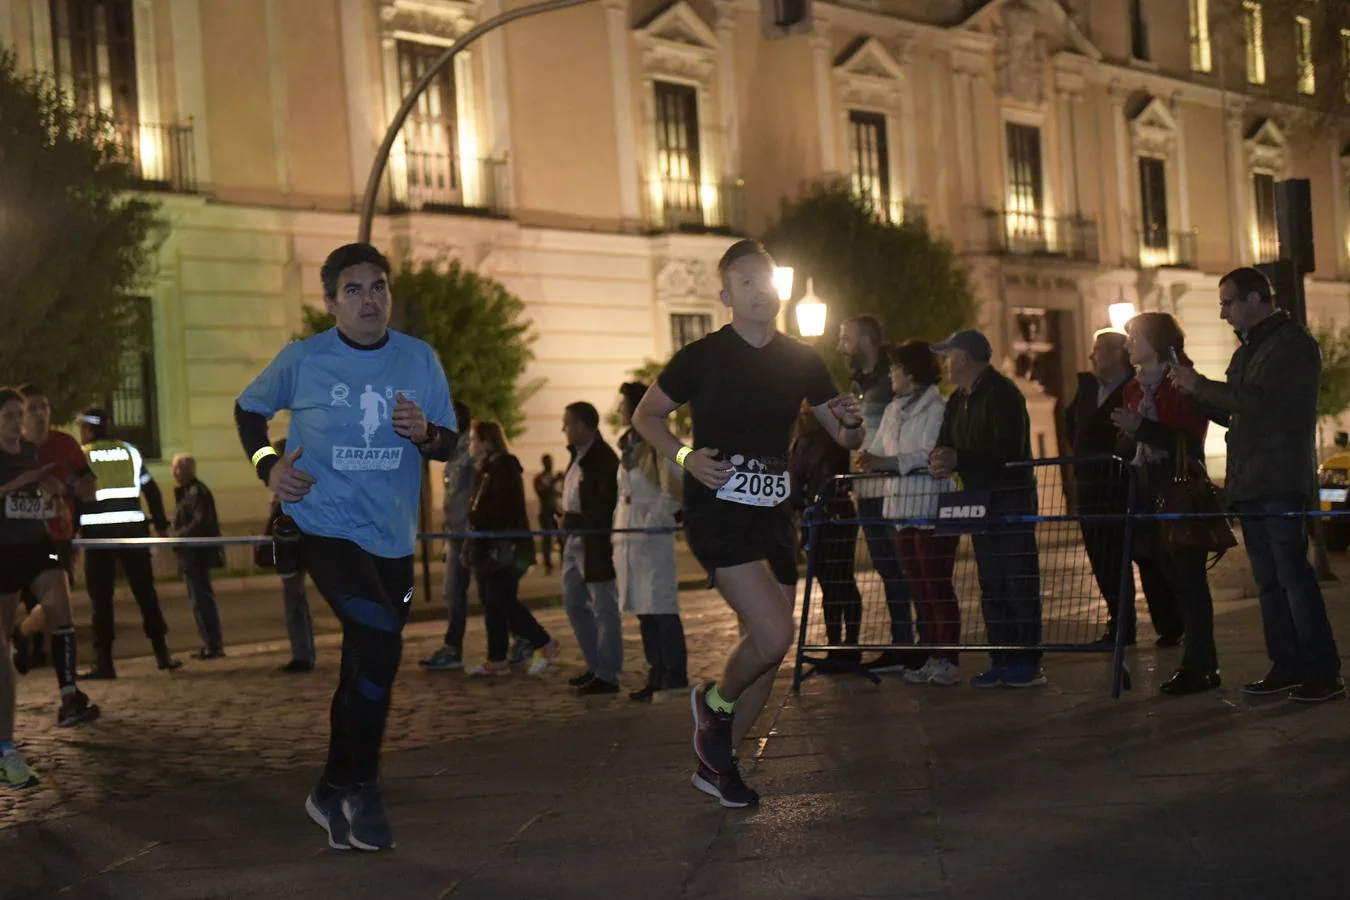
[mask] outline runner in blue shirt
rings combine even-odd
[[[259,474],[298,528],[300,561],[343,625],[341,676],[332,704],[328,758],[325,771],[305,803],[310,817],[328,832],[330,847],[380,850],[395,845],[378,786],[379,754],[413,592],[413,557],[423,457],[445,461],[456,446],[458,428],[445,373],[434,351],[426,343],[388,328],[391,299],[388,260],[371,245],[351,243],[332,252],[321,269],[326,310],[336,317],[336,328],[286,346],[236,401],[235,415],[241,442]],[[268,440],[267,421],[282,409],[291,410],[286,456],[279,456]]]

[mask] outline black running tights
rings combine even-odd
[[[303,535],[300,548],[303,566],[342,624],[341,674],[331,707],[331,728],[325,778],[330,784],[344,787],[375,780],[378,776],[380,748],[390,705],[392,687],[402,656],[402,633],[411,606],[414,572],[412,556],[397,558],[376,557],[347,540]]]

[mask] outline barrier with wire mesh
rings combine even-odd
[[[805,518],[807,573],[793,686],[797,688],[808,669],[858,669],[862,651],[879,651],[894,668],[918,669],[931,657],[954,661],[963,650],[989,652],[995,665],[1036,667],[1041,652],[1114,652],[1117,693],[1123,676],[1123,642],[1106,638],[1121,602],[1134,603],[1128,511],[1133,502],[1133,471],[1118,458],[1107,456],[1042,460],[1006,465],[992,490],[969,490],[926,473],[850,475],[834,478]]]

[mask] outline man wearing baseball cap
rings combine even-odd
[[[992,349],[987,337],[977,330],[963,330],[931,348],[946,359],[948,379],[958,387],[948,404],[937,444],[930,456],[929,471],[936,479],[958,475],[964,490],[989,492],[988,512],[991,516],[1035,514],[1036,487],[1033,469],[1023,466],[1009,468],[1007,464],[1031,460],[1030,423],[1025,399],[1019,387],[991,365]],[[993,652],[991,669],[971,679],[974,687],[1033,687],[1046,683],[1040,665],[1041,615],[1039,558],[1033,524],[993,525],[972,536],[981,585],[982,609],[990,644],[1023,647],[1027,650]]]

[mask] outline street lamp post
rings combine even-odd
[[[456,55],[483,35],[509,22],[588,3],[595,0],[546,0],[542,2],[505,11],[472,28],[441,55],[424,73],[407,96],[393,118],[372,163],[361,209],[358,240],[364,243],[370,242],[379,190],[392,148],[406,120],[419,99],[428,87],[451,62]]]

